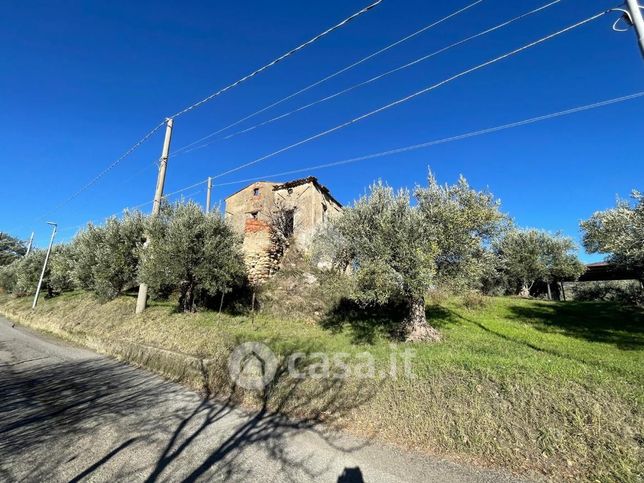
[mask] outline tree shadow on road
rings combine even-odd
[[[28,480],[53,480],[79,481],[89,478],[132,479],[193,481],[200,478],[245,480],[252,468],[249,457],[261,447],[271,463],[296,480],[324,470],[324,463],[317,462],[317,470],[310,470],[315,454],[293,453],[286,442],[309,431],[326,444],[345,453],[360,448],[343,440],[319,423],[331,423],[369,400],[372,393],[333,379],[311,382],[289,377],[285,363],[281,363],[272,382],[262,391],[252,397],[258,409],[251,412],[239,410],[233,401],[249,400],[249,395],[235,386],[221,402],[211,398],[223,398],[224,394],[208,393],[203,397],[146,372],[106,359],[50,363],[42,360],[24,364],[0,367],[0,386],[3,392],[3,403],[0,410],[0,479],[5,481]]]
[[[284,359],[277,368],[275,377],[264,389],[253,396],[260,409],[253,412],[245,412],[232,431],[222,435],[217,444],[201,457],[201,462],[179,478],[176,472],[178,468],[167,470],[190,446],[205,434],[216,419],[222,416],[222,411],[231,411],[230,399],[223,407],[203,401],[199,409],[179,423],[157,463],[146,481],[151,482],[163,479],[180,479],[184,481],[195,481],[204,477],[243,481],[250,477],[251,464],[242,458],[246,449],[262,447],[270,456],[270,460],[279,466],[279,473],[289,475],[295,481],[316,476],[325,469],[312,470],[311,459],[314,454],[294,455],[285,442],[303,431],[311,432],[325,444],[345,452],[355,451],[366,443],[348,446],[339,441],[334,433],[325,428],[321,423],[332,423],[369,400],[372,395],[368,390],[356,391],[354,386],[350,389],[339,379],[318,380],[315,384],[306,384],[305,380],[290,377],[287,363]],[[192,426],[191,421],[201,411],[205,411],[199,424]],[[231,389],[233,397],[239,397],[243,391],[234,385]]]
[[[82,440],[91,436],[97,428],[116,418],[124,418],[143,411],[172,397],[175,391],[169,390],[161,379],[150,377],[138,370],[106,359],[85,360],[51,363],[52,359],[44,357],[35,360],[4,364],[0,366],[0,384],[3,400],[0,410],[0,478],[6,481],[47,479],[59,467],[77,460],[83,453],[78,447],[83,445]],[[126,433],[117,438],[118,442],[104,457],[92,463],[98,468],[119,453],[143,439]],[[24,468],[19,468],[20,459],[29,454],[33,461]],[[150,421],[141,420],[138,432],[151,428]],[[18,468],[19,475],[12,473]]]

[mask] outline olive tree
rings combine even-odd
[[[581,222],[581,227],[583,234],[583,245],[588,252],[607,254],[610,261],[626,268],[638,271],[641,279],[644,271],[644,194],[634,190],[631,196],[633,200],[632,204],[625,200],[618,200],[616,207],[603,211],[597,211],[587,220]]]
[[[429,235],[421,211],[411,206],[409,191],[404,189],[397,192],[381,183],[370,186],[370,192],[356,201],[352,206],[344,210],[344,215],[331,222],[337,245],[335,255],[342,254],[354,269],[352,298],[363,305],[380,305],[395,301],[403,301],[407,308],[407,315],[400,328],[402,334],[408,341],[440,339],[438,332],[428,324],[425,314],[425,295],[433,280],[435,272],[434,260],[437,253],[437,246]]]
[[[416,203],[412,204],[410,191],[404,189],[397,192],[382,183],[371,185],[369,193],[344,210],[343,216],[334,220],[320,236],[318,246],[329,248],[324,255],[328,256],[336,267],[352,267],[353,290],[352,299],[365,305],[402,301],[408,309],[400,330],[407,341],[438,340],[439,333],[427,323],[425,311],[425,297],[428,290],[442,279],[457,275],[472,285],[481,278],[476,258],[486,255],[482,249],[484,241],[498,231],[503,217],[498,208],[498,204],[490,194],[472,190],[463,177],[455,186],[440,186],[430,173],[428,186],[415,188],[414,195]]]
[[[146,229],[150,245],[142,249],[142,261],[139,279],[155,289],[171,286],[178,290],[180,309],[186,312],[195,311],[197,304],[204,294],[223,293],[242,281],[245,274],[245,270],[241,250],[241,240],[224,220],[220,213],[215,210],[206,215],[195,202],[190,202],[164,206],[159,216],[149,219]]]
[[[15,287],[13,293],[18,296],[25,296],[34,294],[36,290],[42,270],[46,254],[46,250],[37,249],[33,249],[29,255],[21,258],[15,264]],[[49,281],[50,269],[48,265],[43,278],[42,290],[48,291]]]
[[[85,229],[81,230],[75,237],[72,242],[74,253],[74,262],[72,271],[72,275],[75,285],[84,290],[94,291],[94,281],[93,270],[96,264],[98,248],[102,242],[103,238],[103,234],[101,228],[92,223],[88,223]]]
[[[16,260],[10,264],[0,268],[0,287],[6,292],[21,296],[31,295],[35,292],[46,254],[46,250],[34,249],[30,254]],[[73,282],[72,278],[74,259],[71,255],[72,249],[71,245],[58,245],[53,247],[43,279],[42,290],[47,292],[49,296],[73,288]]]
[[[69,290],[74,288],[73,272],[76,261],[75,252],[75,246],[71,244],[53,246],[49,264],[50,271],[49,276],[49,286],[53,294]]]
[[[26,254],[26,246],[24,242],[15,237],[3,232],[0,232],[0,266],[5,266],[22,257]]]
[[[585,268],[575,254],[577,248],[575,244],[570,238],[534,229],[511,229],[504,236],[494,243],[494,250],[498,257],[500,269],[515,286],[519,288],[518,293],[523,296],[529,296],[533,285],[537,282],[543,282],[547,284],[558,281],[575,280],[582,274]]]
[[[87,228],[78,234],[74,240],[71,253],[74,258],[73,278],[79,287],[94,291],[100,299],[109,300],[114,298],[125,291],[136,286],[139,261],[139,247],[143,244],[144,218],[140,212],[126,212],[122,219],[114,217],[109,218],[103,226],[97,226],[90,223]]]
[[[5,293],[13,293],[15,289],[17,281],[17,275],[16,277],[17,267],[18,263],[19,265],[19,260],[15,260],[11,263],[6,265],[0,266],[0,289]]]
[[[34,294],[41,274],[46,252],[40,249],[33,249],[29,255],[16,259],[10,264],[0,267],[0,287],[6,292],[14,294],[16,296],[21,297]],[[44,275],[42,288],[47,291],[49,284],[50,268],[48,267]]]
[[[434,175],[430,171],[427,187],[417,187],[415,194],[427,233],[435,243],[437,250],[434,260],[435,272],[435,284],[444,288],[460,291],[467,289],[479,289],[484,275],[493,264],[493,258],[486,248],[503,230],[507,229],[509,219],[500,210],[500,202],[489,191],[478,191],[470,187],[466,179],[461,175],[455,185],[439,185]]]

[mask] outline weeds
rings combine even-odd
[[[642,479],[644,372],[641,364],[644,347],[643,312],[608,303],[563,303],[504,298],[473,299],[444,299],[427,309],[428,320],[445,335],[442,344],[413,344],[415,379],[391,378],[349,380],[341,387],[343,401],[356,396],[356,403],[333,422],[359,434],[373,435],[403,446],[518,471],[527,476],[533,471],[557,480],[638,481]],[[134,297],[121,297],[100,306],[89,294],[75,293],[44,300],[35,313],[29,309],[29,300],[0,297],[0,310],[17,321],[149,368],[176,380],[223,395],[232,390],[225,365],[231,348],[243,341],[263,341],[282,357],[296,351],[371,352],[380,370],[387,367],[391,340],[387,334],[385,316],[380,326],[340,317],[326,325],[258,314],[253,325],[249,317],[203,312],[192,314],[175,313],[172,303],[154,303],[145,314],[134,316]],[[321,387],[318,381],[305,380],[292,392],[288,378],[275,383],[274,394],[292,393],[289,404],[279,409],[298,418],[319,412],[338,389],[335,385]],[[259,404],[252,394],[237,392],[233,399],[248,405]]]

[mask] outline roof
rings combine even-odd
[[[578,280],[581,281],[598,281],[621,280],[637,280],[641,278],[642,274],[636,270],[618,266],[609,262],[597,262],[586,265],[586,272],[581,275]]]
[[[607,262],[603,261],[601,262],[597,262],[586,264],[587,269],[588,268],[595,267],[607,267],[611,266],[611,264]]]
[[[294,180],[284,183],[280,184],[276,184],[273,188],[274,191],[286,189],[310,183],[315,185],[320,191],[335,203],[342,208],[342,204],[336,199],[332,196],[328,188],[320,183],[317,178],[313,176],[308,177]]]
[[[251,186],[253,186],[259,184],[268,184],[273,185],[278,184],[278,183],[266,181],[257,181],[252,183],[241,188],[225,198],[225,200],[226,200],[232,197]]]

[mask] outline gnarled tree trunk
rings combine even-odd
[[[403,334],[406,342],[431,341],[436,341],[440,340],[440,335],[436,329],[429,325],[426,319],[425,308],[425,302],[423,297],[413,298],[408,301],[408,308],[409,312],[403,323]]]
[[[520,291],[518,295],[521,297],[526,298],[530,298],[530,291],[534,282],[528,284],[528,282],[524,282]]]
[[[194,301],[195,297],[194,288],[194,282],[184,282],[181,287],[180,290],[179,304],[183,312],[195,312],[195,306]]]

